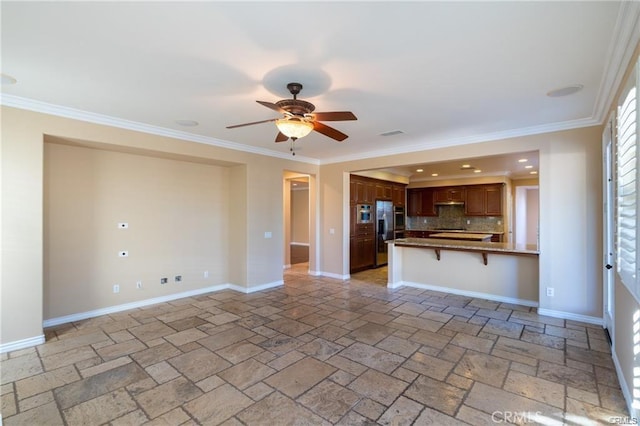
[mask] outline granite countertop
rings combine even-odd
[[[429,238],[439,238],[459,240],[480,241],[486,241],[492,238],[493,234],[487,233],[465,233],[459,232],[455,233],[451,232],[438,232],[440,233],[431,234]]]
[[[452,230],[446,229],[423,228],[419,229],[406,229],[406,231],[424,231],[437,232],[456,233],[479,234],[504,234],[504,231],[479,230]]]
[[[539,248],[535,245],[525,245],[512,243],[486,242],[472,241],[454,240],[431,238],[404,238],[387,241],[393,243],[397,246],[415,247],[439,249],[445,249],[471,251],[494,253],[514,254],[539,255]]]

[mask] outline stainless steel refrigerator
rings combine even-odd
[[[382,266],[387,264],[388,258],[388,247],[385,241],[394,239],[394,216],[393,203],[390,201],[376,201],[376,215],[375,219],[376,229],[376,266]]]

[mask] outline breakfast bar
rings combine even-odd
[[[446,238],[406,238],[389,241],[388,287],[394,288],[402,285],[513,303],[523,304],[527,306],[538,306],[538,277],[538,247],[534,245],[520,245],[512,243],[499,243],[486,240],[473,240],[451,239]]]

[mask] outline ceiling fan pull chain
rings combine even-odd
[[[291,144],[290,151],[291,151],[293,156],[295,156],[295,148],[294,144],[297,139],[292,137],[291,140]]]

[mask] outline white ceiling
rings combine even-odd
[[[2,85],[2,103],[172,135],[187,132],[192,140],[289,157],[289,143],[273,143],[277,132],[272,122],[228,130],[225,126],[277,117],[277,113],[255,102],[290,98],[285,86],[293,80],[305,85],[299,98],[315,103],[317,111],[351,110],[359,120],[327,123],[350,136],[341,144],[315,132],[297,142],[297,160],[323,163],[354,158],[376,156],[596,124],[601,122],[623,64],[623,52],[639,27],[628,34],[629,13],[621,2],[283,2],[1,2],[2,72],[17,79],[17,85]],[[550,98],[546,92],[574,84],[585,85],[583,90],[569,97]],[[175,120],[196,120],[198,127],[181,127]],[[385,137],[379,135],[396,129],[405,133]]]

